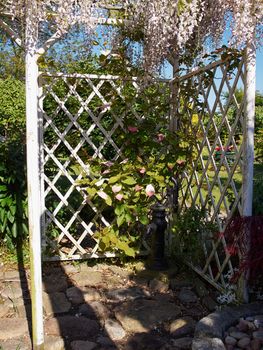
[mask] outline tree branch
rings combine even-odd
[[[18,35],[7,23],[0,18],[0,26],[11,38],[18,46],[23,47],[21,38]]]
[[[52,46],[58,41],[61,39],[64,34],[61,30],[57,30],[49,39],[48,38],[41,48],[38,49],[37,52],[38,55],[42,55]]]

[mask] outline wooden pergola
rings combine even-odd
[[[27,154],[27,174],[28,196],[28,209],[30,244],[31,280],[32,314],[33,334],[33,346],[34,350],[44,350],[44,344],[43,315],[42,290],[42,267],[41,244],[41,221],[44,214],[42,204],[43,200],[42,196],[43,192],[41,181],[40,164],[43,141],[40,135],[41,121],[39,117],[39,80],[38,59],[45,54],[49,48],[62,38],[62,34],[59,30],[46,40],[42,47],[38,47],[38,28],[29,20],[32,15],[34,1],[27,1],[26,14],[25,41],[23,42],[21,38],[7,22],[4,18],[8,18],[9,14],[1,14],[0,21],[0,26],[10,37],[16,44],[24,48],[26,60],[26,132]],[[245,107],[244,111],[245,117],[243,152],[243,176],[242,211],[242,216],[252,216],[253,175],[254,147],[255,89],[256,46],[254,42],[250,42],[247,46],[245,60]],[[113,25],[117,23],[117,19],[98,18],[94,18],[94,22],[101,24],[106,24]],[[244,300],[248,300],[247,288],[244,288]]]

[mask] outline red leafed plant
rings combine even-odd
[[[259,277],[257,276],[263,273],[263,215],[259,216],[253,216],[243,217],[237,216],[232,218],[228,224],[224,233],[226,239],[227,245],[227,252],[231,255],[237,255],[240,253],[241,258],[238,270],[234,275],[231,282],[236,282],[242,273],[249,270],[250,280],[252,281]]]

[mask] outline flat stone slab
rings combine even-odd
[[[66,291],[67,298],[69,299],[72,304],[77,305],[81,304],[85,302],[97,301],[102,300],[102,298],[99,292],[94,288],[86,287],[84,286],[80,287],[76,287],[75,286],[68,288]]]
[[[95,319],[100,319],[100,321],[104,321],[105,319],[109,318],[110,314],[110,312],[108,308],[105,305],[98,301],[93,301],[87,304],[82,304],[79,308],[79,312],[82,316],[83,315],[88,318]]]
[[[24,340],[18,340],[20,339],[14,340],[16,339],[10,339],[12,340],[0,341],[0,349],[3,350],[31,350],[31,345],[27,344],[26,344]],[[49,349],[51,350],[51,348]],[[56,350],[55,348],[54,350]]]
[[[10,270],[6,271],[2,271],[1,276],[1,280],[8,281],[20,281],[21,277],[23,279],[27,278],[26,277],[25,271],[21,270]]]
[[[190,334],[194,332],[195,327],[196,323],[191,317],[187,316],[184,317],[180,318],[179,318],[171,322],[170,327],[170,331],[171,335],[175,338],[178,338],[183,337]]]
[[[1,292],[1,296],[7,299],[16,299],[22,297],[23,293],[23,288],[22,290],[20,282],[7,282],[3,290]]]
[[[106,297],[110,300],[117,301],[121,301],[136,300],[134,299],[149,297],[149,293],[148,295],[142,288],[135,287],[131,287],[129,288],[121,288],[112,290],[106,293]]]
[[[173,339],[172,341],[172,345],[176,347],[176,348],[183,349],[187,349],[187,350],[191,348],[191,346],[193,338],[189,337],[181,337],[183,338]]]
[[[78,273],[75,274],[72,278],[78,286],[87,286],[91,287],[94,286],[98,286],[104,283],[105,281],[101,272],[91,270],[87,272],[86,271],[82,271]]]
[[[6,316],[12,309],[13,308],[13,304],[11,300],[9,299],[0,299],[0,316],[1,318]]]
[[[66,297],[64,293],[60,292],[54,292],[56,293],[46,294],[48,293],[43,293],[43,303],[45,312],[47,316],[49,316],[53,314],[57,314],[64,313],[69,311],[71,307],[71,304]]]
[[[0,321],[0,340],[6,340],[11,339],[18,338],[28,333],[28,322],[26,318],[1,318]]]
[[[173,303],[165,301],[151,300],[137,300],[125,303],[115,309],[115,316],[122,325],[124,329],[128,332],[140,333],[141,332],[146,332],[158,326],[162,322],[176,319],[181,312],[181,309]]]
[[[196,303],[198,300],[198,298],[196,294],[189,289],[187,288],[182,288],[178,296],[179,299],[182,303],[187,304]]]
[[[174,349],[169,347],[167,348],[162,347],[168,342],[166,341],[168,340],[164,339],[156,334],[157,333],[153,333],[149,332],[151,333],[140,333],[133,335],[129,338],[127,346],[127,350],[137,350],[141,349],[146,350],[151,350],[170,349]]]
[[[93,342],[87,341],[85,341],[77,340],[70,343],[72,350],[92,350],[96,348],[97,346],[97,344]]]
[[[55,318],[48,319],[45,323],[45,330],[46,334],[50,335],[61,336],[62,338],[66,338],[70,340],[88,340],[92,337],[96,336],[99,331],[99,324],[94,320],[87,319],[86,317],[80,316],[79,317],[75,316],[65,315],[67,316],[59,316]]]
[[[197,324],[195,330],[195,334],[192,345],[192,350],[208,350],[212,349],[219,350],[225,350],[225,347],[222,341],[224,332],[232,325],[236,323],[239,319],[245,317],[258,315],[259,313],[263,313],[263,303],[254,303],[241,305],[236,307],[226,307],[221,311],[217,311],[201,319]]]
[[[61,274],[58,275],[54,274],[49,274],[51,275],[44,276],[43,279],[43,290],[47,292],[48,293],[61,292],[66,290],[68,286],[67,277]]]
[[[44,342],[45,350],[65,350],[65,347],[63,338],[56,336],[46,335],[45,338]]]
[[[105,329],[107,333],[113,341],[123,339],[126,335],[126,333],[120,324],[116,321],[111,319],[107,319],[105,322]]]

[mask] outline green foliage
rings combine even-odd
[[[23,142],[25,135],[25,88],[24,83],[16,79],[12,78],[8,78],[4,80],[0,78],[0,136],[4,137],[5,141],[5,144],[10,144],[14,142],[19,143]]]
[[[0,75],[2,79],[6,79],[12,77],[18,80],[23,81],[25,73],[24,57],[24,53],[23,49],[17,46],[0,27]]]
[[[13,172],[4,165],[0,165],[0,238],[6,245],[10,250],[13,250],[18,242],[25,238],[28,233],[27,222],[27,203],[25,189],[25,182],[23,176],[23,168],[21,169],[21,173],[20,175]]]
[[[180,143],[177,141],[180,136],[167,130],[167,120],[163,118],[151,118],[151,113],[147,118],[137,121],[129,119],[123,122],[128,126],[119,136],[123,144],[122,153],[124,160],[112,162],[99,159],[89,159],[90,177],[84,175],[84,179],[78,182],[87,192],[89,200],[99,209],[108,207],[108,214],[107,219],[110,226],[101,225],[97,230],[94,236],[97,240],[101,251],[116,251],[129,256],[135,256],[139,249],[145,227],[149,222],[149,216],[151,207],[156,201],[165,202],[167,194],[167,189],[173,186],[172,177],[177,177],[191,158],[191,138],[186,139],[181,136]]]
[[[14,249],[15,245],[24,238],[25,238],[28,232],[27,225],[27,211],[25,172],[24,146],[25,132],[25,90],[24,85],[21,81],[12,78],[8,78],[4,80],[0,79],[0,135],[2,138],[0,142],[0,156],[1,160],[0,171],[0,237],[2,241],[10,250]]]
[[[189,207],[184,213],[179,215],[175,217],[174,221],[174,225],[172,229],[174,236],[173,254],[178,257],[191,261],[198,264],[204,255],[203,250],[203,243],[213,239],[215,234],[218,229],[216,224],[207,218],[207,213],[205,208]]]

